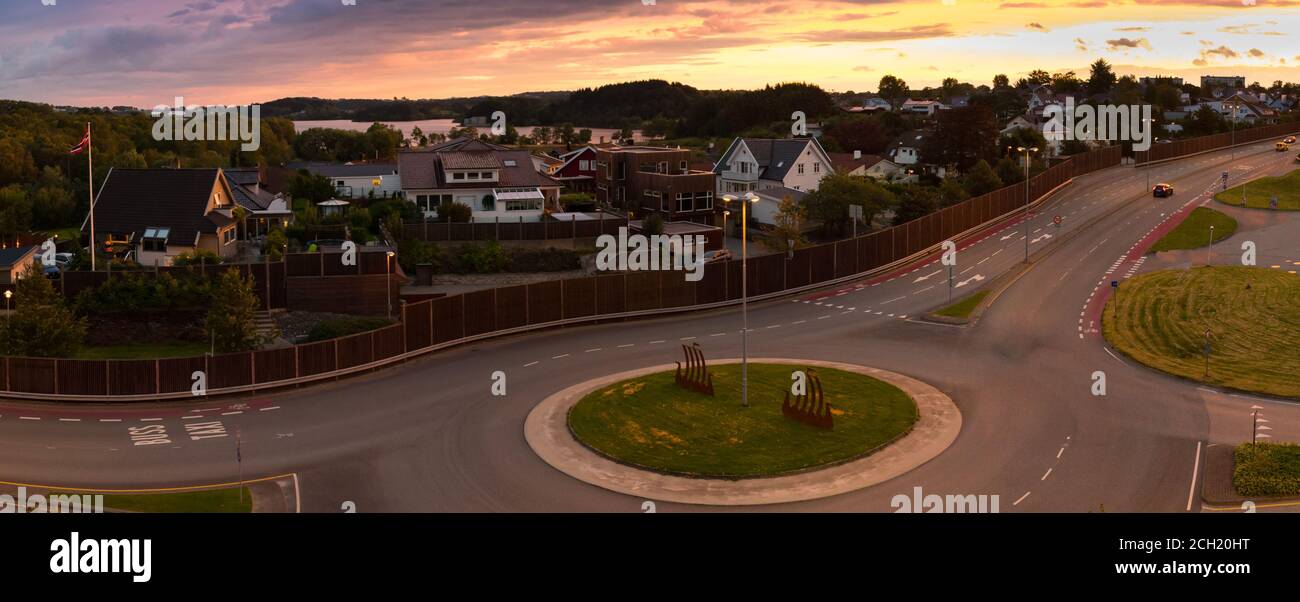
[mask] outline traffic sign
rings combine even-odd
[[[1116,289],[1117,289],[1119,285],[1119,281],[1117,280],[1112,280],[1111,283],[1111,288]]]

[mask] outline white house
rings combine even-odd
[[[911,113],[928,116],[934,116],[936,112],[950,108],[939,101],[929,100],[917,100],[909,99],[902,104],[900,108],[901,112]]]
[[[894,163],[904,168],[920,164],[920,156],[925,140],[929,133],[923,130],[915,130],[904,134],[891,144],[887,152],[887,157]]]
[[[456,202],[472,208],[474,221],[540,221],[547,207],[557,207],[561,186],[559,182],[535,169],[531,153],[470,138],[460,138],[442,144],[399,152],[399,168],[402,180],[402,192],[429,217],[434,217],[441,202]]]
[[[816,138],[774,139],[736,138],[715,165],[714,169],[717,179],[717,190],[719,194],[734,194],[774,187],[784,187],[804,192],[816,190],[822,178],[833,172],[832,161]]]
[[[882,181],[891,181],[900,170],[900,166],[877,155],[863,154],[860,150],[853,153],[830,153],[831,160],[836,174],[841,174],[859,177],[867,177]]]
[[[339,197],[352,199],[367,198],[385,198],[397,196],[402,188],[400,177],[398,173],[398,165],[390,163],[341,163],[313,162],[290,162],[287,167],[294,170],[305,169],[311,173],[328,178],[334,186]]]

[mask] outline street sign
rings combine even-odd
[[[1111,288],[1116,289],[1117,289],[1119,285],[1119,281],[1117,280],[1112,280],[1111,283]]]
[[[1278,198],[1276,195],[1272,195],[1270,199],[1270,209],[1276,210],[1278,207]]]

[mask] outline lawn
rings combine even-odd
[[[1233,485],[1239,495],[1253,497],[1293,496],[1300,495],[1300,445],[1289,443],[1246,443],[1237,447],[1234,451]]]
[[[240,489],[234,488],[188,492],[132,495],[104,495],[104,504],[106,508],[136,512],[153,513],[249,513],[253,510],[250,491],[245,487],[242,492],[242,503],[240,499]]]
[[[1262,178],[1245,184],[1246,192],[1246,207],[1268,209],[1271,197],[1276,195],[1278,199],[1278,209],[1291,211],[1300,210],[1300,170],[1296,170],[1284,176]],[[1242,186],[1237,186],[1215,195],[1215,200],[1226,204],[1240,206],[1242,197]]]
[[[1238,226],[1237,221],[1224,213],[1204,207],[1196,207],[1185,220],[1153,245],[1151,252],[1194,249],[1208,246],[1210,241],[1210,227],[1213,226],[1214,242],[1218,242],[1234,234]]]
[[[1145,365],[1189,379],[1242,390],[1281,396],[1300,397],[1300,357],[1295,347],[1300,335],[1300,277],[1282,271],[1238,266],[1218,266],[1153,272],[1133,278],[1119,287],[1118,298],[1112,297],[1103,313],[1103,333],[1112,346]],[[1205,378],[1204,334],[1207,329],[1213,333],[1209,377]]]
[[[202,356],[210,351],[210,345],[206,343],[184,342],[169,342],[165,343],[126,344],[106,346],[84,346],[75,354],[75,359],[151,359]]]
[[[792,372],[804,367],[759,363],[749,365],[750,408],[741,407],[740,364],[710,366],[716,394],[715,398],[676,387],[673,372],[652,374],[609,385],[587,395],[569,411],[569,426],[578,439],[595,450],[629,464],[673,474],[738,478],[775,475],[853,459],[868,454],[907,432],[919,417],[914,403],[903,391],[885,382],[862,375],[825,368],[815,368],[823,383],[826,401],[831,404],[835,428],[823,430],[787,418],[780,412],[785,393],[792,383]]]
[[[980,291],[957,302],[934,312],[936,315],[954,318],[966,319],[983,300],[991,292],[986,290]]]
[[[381,317],[357,316],[347,316],[323,320],[312,327],[305,342],[313,342],[342,337],[383,328],[394,323],[393,320]]]

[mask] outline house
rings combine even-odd
[[[613,146],[596,150],[596,163],[597,173],[595,183],[597,201],[637,215],[659,212],[666,221],[689,221],[708,224],[714,223],[715,181],[713,172],[691,169],[690,150],[645,146]]]
[[[1022,129],[1041,130],[1042,123],[1038,115],[1031,113],[1027,113],[1022,115],[1019,115],[1010,120],[1000,132],[1002,134],[1008,134],[1018,129]]]
[[[229,182],[220,168],[180,169],[132,169],[112,168],[97,193],[95,203],[95,240],[91,243],[98,248],[105,242],[127,246],[141,265],[170,265],[172,258],[181,253],[204,249],[225,257],[233,257],[236,251],[237,221],[233,214],[236,203]],[[82,235],[89,236],[91,230],[88,215],[81,229]]]
[[[1240,94],[1235,94],[1229,97],[1219,100],[1204,102],[1200,106],[1208,106],[1227,119],[1251,125],[1276,122],[1278,115],[1277,111]]]
[[[869,177],[876,180],[887,181],[891,180],[900,170],[898,165],[877,155],[863,154],[860,150],[853,153],[829,153],[834,173],[862,177]]]
[[[1237,90],[1245,89],[1247,84],[1245,76],[1202,76],[1200,79],[1200,87],[1203,95],[1214,95],[1214,90],[1226,90],[1228,95],[1230,95]]]
[[[285,227],[293,221],[293,214],[289,197],[284,194],[271,194],[262,183],[262,171],[258,168],[230,168],[222,171],[232,192],[237,205],[245,210],[244,227],[247,236],[259,236],[276,227]]]
[[[750,219],[757,224],[768,226],[776,226],[776,218],[779,213],[780,204],[787,198],[802,206],[807,192],[784,187],[770,187],[754,191],[759,200],[752,203],[749,212]],[[803,225],[807,228],[807,219]]]
[[[590,145],[564,154],[558,158],[563,162],[550,175],[562,184],[569,192],[594,193],[595,189],[597,154],[596,149]]]
[[[925,139],[930,133],[924,130],[916,130],[905,133],[889,145],[886,156],[889,160],[903,168],[920,165],[920,158]]]
[[[564,163],[563,159],[546,154],[534,152],[531,156],[534,164],[534,168],[540,173],[548,175],[553,175],[555,171],[561,167]]]
[[[547,208],[557,208],[561,183],[537,170],[531,153],[471,138],[460,138],[443,143],[399,152],[399,172],[402,183],[402,193],[430,217],[435,216],[440,203],[455,202],[471,207],[474,221],[502,220],[535,222],[541,220]]]
[[[0,249],[0,285],[12,285],[20,278],[26,275],[29,270],[33,269],[36,261],[38,247],[34,246],[20,247],[20,246]]]
[[[923,115],[929,117],[934,116],[936,112],[950,108],[939,101],[931,100],[919,100],[909,99],[902,104],[900,108],[901,112]]]
[[[335,187],[337,197],[342,198],[354,199],[365,198],[386,198],[397,196],[402,188],[397,164],[388,163],[340,163],[318,162],[290,162],[286,167],[295,171],[305,169],[310,173],[328,178]]]
[[[770,187],[784,187],[796,190],[809,191],[816,190],[822,178],[832,172],[830,157],[816,138],[776,139],[736,138],[727,149],[715,165],[714,172],[717,177],[717,190],[719,194],[731,194],[748,192]]]

